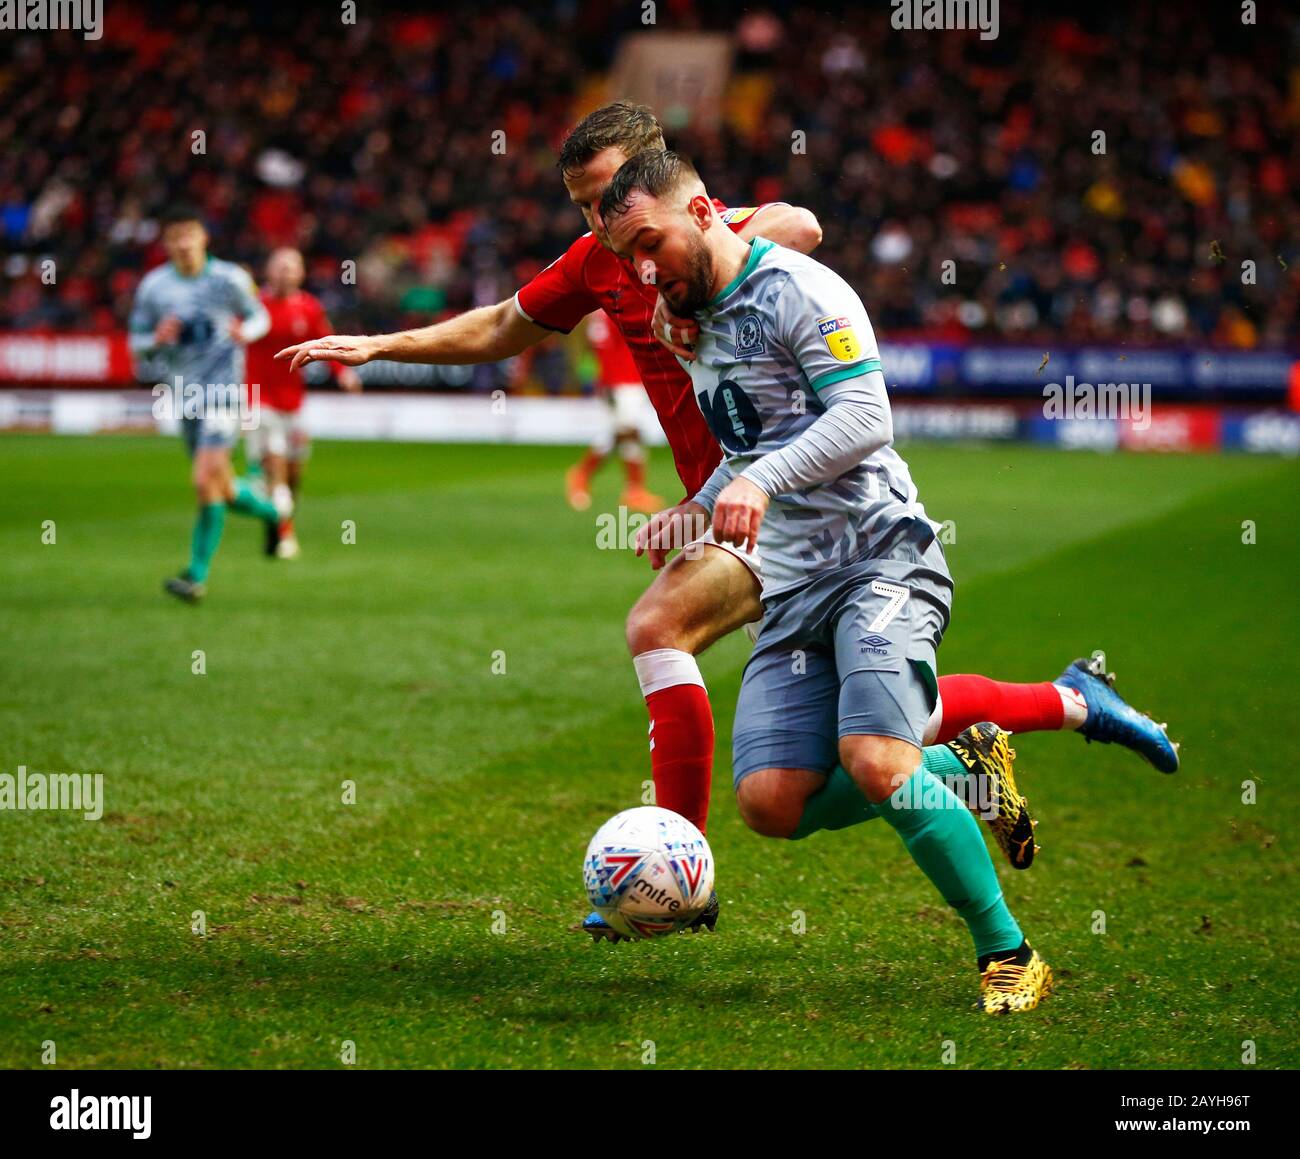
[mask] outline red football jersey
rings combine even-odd
[[[599,371],[597,385],[600,390],[630,384],[640,386],[641,380],[636,363],[625,341],[603,310],[590,315],[587,325],[587,338],[598,361]]]
[[[722,453],[694,398],[690,378],[674,356],[650,331],[657,294],[656,286],[642,282],[632,264],[614,255],[589,232],[515,294],[516,307],[529,319],[545,327],[567,333],[588,314],[603,309],[625,339],[672,450],[677,471],[690,497],[700,489],[720,460]],[[768,206],[728,210],[717,198],[714,202],[733,232]]]
[[[277,410],[296,411],[301,407],[305,388],[301,373],[289,371],[289,360],[275,361],[274,356],[278,350],[314,337],[322,337],[331,333],[332,328],[320,302],[310,293],[300,290],[284,298],[273,297],[267,290],[260,293],[261,301],[270,314],[271,326],[266,336],[247,347],[247,379],[250,384],[258,384],[260,389],[260,403]],[[330,363],[337,374],[340,364]]]

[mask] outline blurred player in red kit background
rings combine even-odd
[[[629,347],[603,310],[590,315],[587,324],[587,336],[599,365],[596,387],[599,394],[608,405],[608,427],[590,446],[581,460],[566,472],[566,493],[569,505],[580,512],[591,506],[590,483],[594,475],[617,447],[625,472],[625,485],[620,502],[629,509],[653,513],[666,506],[664,499],[646,490],[645,481],[647,435],[658,429],[658,423]]]
[[[287,247],[273,250],[266,265],[266,286],[260,296],[271,318],[271,328],[265,337],[247,348],[249,384],[257,386],[258,424],[248,435],[246,449],[250,464],[260,462],[270,494],[281,503],[290,496],[296,507],[303,465],[310,453],[310,442],[301,410],[306,386],[300,371],[291,371],[287,363],[274,361],[274,354],[286,344],[331,331],[331,324],[319,300],[301,288],[306,271],[300,251]],[[300,550],[291,517],[281,525],[279,543],[274,552],[281,558],[295,558]],[[359,392],[362,382],[355,369],[336,363],[329,363],[341,389]]]

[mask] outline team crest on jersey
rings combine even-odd
[[[729,225],[733,225],[741,223],[753,215],[756,211],[758,207],[739,207],[725,210],[721,215],[722,221]]]
[[[757,314],[751,313],[744,316],[737,325],[735,357],[751,357],[766,353],[766,348],[763,339],[761,322]]]
[[[830,352],[837,360],[844,362],[852,362],[861,356],[861,347],[851,322],[847,317],[826,317],[818,320],[817,324],[821,335],[825,341]]]

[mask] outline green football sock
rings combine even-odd
[[[278,522],[279,517],[275,507],[269,500],[259,495],[243,477],[235,479],[235,496],[230,505],[231,509],[242,514],[254,516],[268,522]]]
[[[797,828],[791,836],[792,840],[802,839],[817,831],[844,829],[878,817],[880,811],[869,802],[847,772],[837,765],[822,788],[808,797]],[[966,777],[968,771],[953,751],[943,744],[926,747],[922,752],[922,761],[925,769],[953,788],[950,777]]]
[[[821,830],[836,830],[850,827],[879,816],[879,811],[866,798],[847,772],[841,766],[836,766],[821,789],[809,796],[797,827],[791,835],[792,840],[801,839]]]
[[[226,506],[223,502],[200,505],[193,529],[190,564],[187,569],[191,579],[198,583],[206,582],[212,559],[222,538]]]
[[[972,786],[968,783],[974,774],[966,766],[951,748],[946,745],[933,745],[922,750],[922,762],[927,771],[941,781],[964,801],[971,799],[969,793]]]
[[[950,780],[952,776],[965,776],[969,771],[958,756],[946,745],[931,745],[922,750],[922,761],[926,770],[943,781],[951,787]]]
[[[978,956],[1018,948],[1025,939],[1003,899],[997,876],[977,823],[965,805],[922,764],[895,793],[880,804],[877,811],[899,834],[914,860],[968,926]]]

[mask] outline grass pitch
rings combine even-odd
[[[298,525],[305,553],[292,565],[261,559],[259,527],[230,516],[204,606],[179,606],[159,586],[185,562],[192,507],[180,444],[156,439],[0,437],[0,772],[103,772],[106,807],[100,822],[58,812],[0,812],[0,1066],[39,1067],[48,1041],[67,1067],[336,1067],[348,1041],[359,1066],[506,1067],[1239,1067],[1247,1039],[1263,1067],[1296,1066],[1295,777],[1298,465],[1271,458],[1068,454],[1017,447],[907,449],[929,513],[954,522],[955,617],[940,656],[942,668],[1024,680],[1053,678],[1070,659],[1104,646],[1125,693],[1184,740],[1182,773],[1165,778],[1128,753],[1065,735],[1018,736],[1019,777],[1041,820],[1042,854],[1027,874],[999,868],[1016,917],[1056,970],[1060,989],[1037,1013],[996,1021],[971,1011],[976,979],[967,936],[882,824],[785,843],[754,836],[740,824],[730,792],[730,717],[748,644],[728,639],[702,658],[718,717],[718,758],[710,832],[723,908],[718,934],[598,947],[580,935],[582,851],[598,824],[640,800],[648,773],[644,711],[622,641],[622,617],[651,574],[630,552],[597,551],[595,519],[562,505],[564,449],[318,444]],[[613,467],[597,487],[596,511],[617,504]],[[658,453],[652,483],[676,497],[666,453]]]

